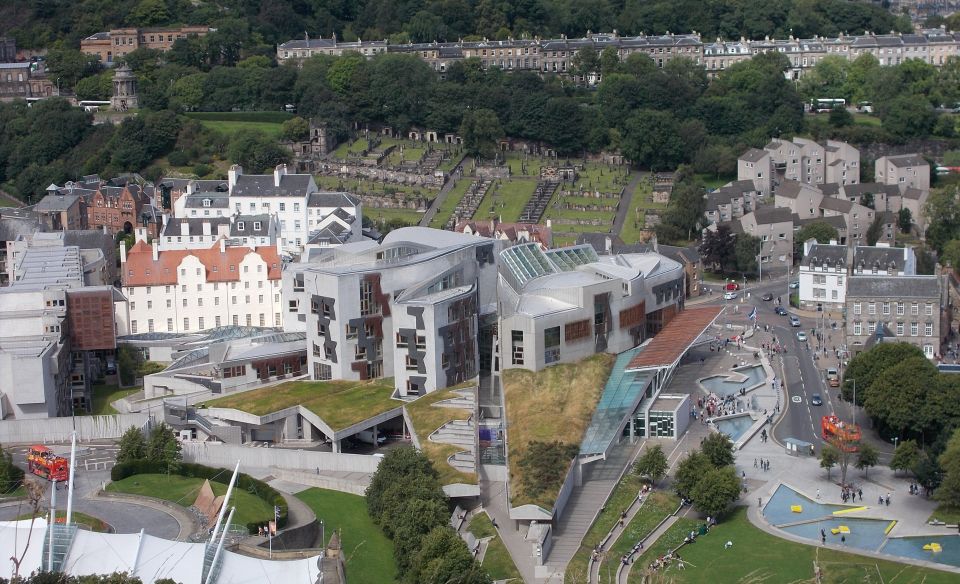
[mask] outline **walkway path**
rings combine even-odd
[[[603,540],[601,544],[602,549],[607,553],[616,544],[620,537],[626,530],[632,521],[644,506],[649,496],[649,492],[633,500],[621,520],[614,524],[614,525]],[[592,556],[589,565],[589,582],[599,582],[599,571],[603,562],[595,561]]]
[[[443,204],[446,198],[459,180],[471,180],[462,176],[462,170],[472,161],[472,157],[464,157],[458,165],[451,170],[450,177],[441,189],[419,222],[419,226],[428,226],[435,216]]]
[[[631,180],[625,188],[621,198],[611,232],[616,235],[620,234],[628,214],[631,207],[632,199],[639,184],[649,173],[636,171]]]
[[[643,541],[644,547],[647,548],[656,543],[661,536],[677,521],[678,515],[671,515],[647,537]],[[627,563],[620,562],[616,576],[616,582],[619,584],[625,584],[628,582],[630,573],[635,563],[634,554],[631,552]],[[637,553],[642,555],[642,551]]]

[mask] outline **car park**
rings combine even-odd
[[[807,341],[807,337],[806,333],[802,331],[798,331],[796,334],[797,340],[801,342],[805,342]]]
[[[794,315],[790,315],[790,326],[793,327],[800,327],[801,323],[798,317]]]
[[[788,314],[787,310],[785,308],[781,306],[777,306],[774,310],[777,315],[784,316]]]
[[[771,301],[773,298],[773,294],[769,292],[767,293],[766,293],[761,296],[761,300],[766,301]]]
[[[732,300],[737,298],[738,296],[737,292],[731,291],[727,292],[725,292],[723,296],[724,300]]]

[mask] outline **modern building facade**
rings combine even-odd
[[[429,228],[409,227],[392,231],[379,243],[368,240],[325,249],[310,250],[301,261],[284,266],[285,330],[307,331],[310,378],[317,380],[336,379],[361,380],[392,376],[399,397],[413,397],[460,383],[477,375],[482,360],[488,362],[493,339],[480,329],[492,327],[496,311],[496,253],[500,244],[494,240]]]
[[[581,245],[544,251],[535,244],[522,244],[505,249],[499,256],[499,341],[501,369],[522,368],[536,371],[553,364],[574,362],[599,352],[620,353],[636,346],[655,334],[683,308],[685,293],[685,272],[680,263],[653,252],[599,256],[591,245]]]

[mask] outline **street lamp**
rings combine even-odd
[[[895,451],[897,448],[899,437],[896,436],[892,438],[892,442],[893,440]]]

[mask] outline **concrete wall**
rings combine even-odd
[[[553,518],[554,522],[558,522],[563,514],[566,505],[574,489],[582,485],[582,468],[577,457],[572,462],[566,478],[558,494],[556,502],[553,508]],[[546,552],[542,557],[546,557]]]
[[[338,491],[363,496],[365,495],[366,489],[369,484],[369,479],[365,478],[359,479],[348,479],[329,476],[312,472],[298,471],[282,469],[274,469],[273,474],[279,479],[319,488]]]
[[[266,468],[275,467],[294,470],[304,470],[319,469],[323,471],[374,473],[381,459],[375,456],[270,448],[255,448],[213,443],[196,443],[188,442],[183,444],[183,461],[228,468],[232,468],[239,459],[242,468]]]
[[[87,416],[5,421],[0,422],[0,444],[69,442],[75,423],[78,441],[86,441],[119,438],[130,426],[143,427],[150,418],[145,413],[110,415]]]

